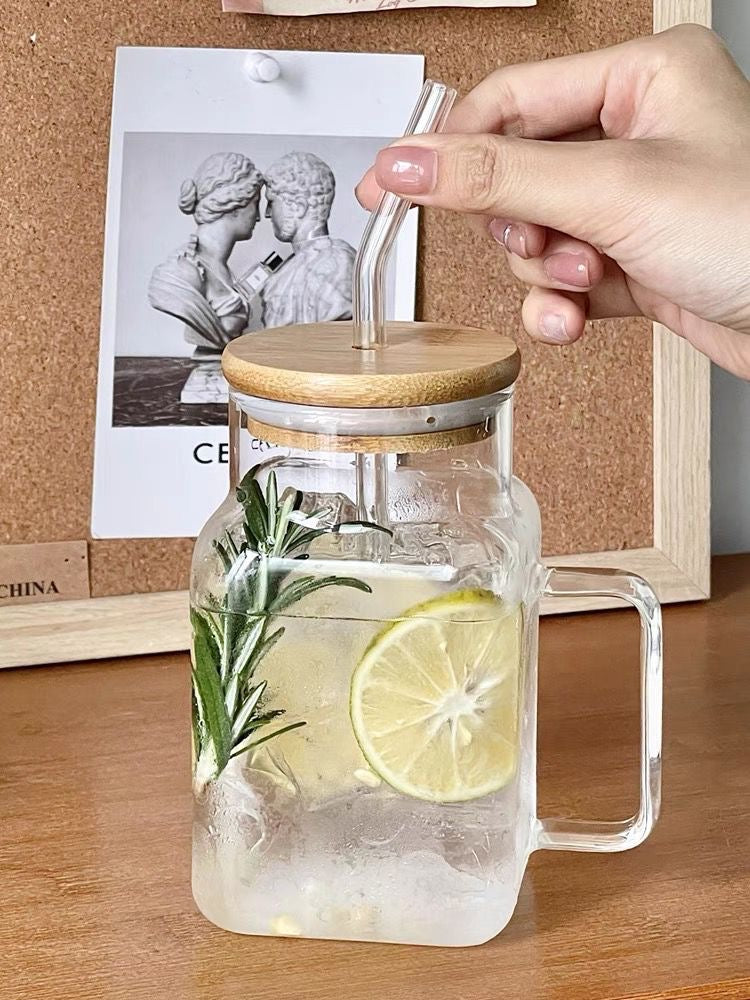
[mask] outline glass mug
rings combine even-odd
[[[351,349],[351,324],[330,324],[247,335],[228,346],[223,367],[230,386],[231,492],[197,539],[192,572],[194,793],[193,890],[197,904],[208,920],[239,933],[461,946],[483,943],[501,931],[513,913],[528,858],[537,848],[613,852],[636,847],[649,835],[659,811],[661,734],[661,623],[659,602],[643,579],[618,571],[546,568],[541,562],[539,509],[530,490],[512,474],[512,396],[520,361],[513,342],[481,331],[420,324],[390,324],[388,350],[373,358]],[[642,624],[640,803],[637,815],[620,823],[538,818],[536,811],[536,705],[539,600],[585,595],[615,597],[636,607]],[[259,459],[258,440],[271,449]]]

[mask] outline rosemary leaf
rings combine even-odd
[[[194,755],[197,759],[201,754],[203,747],[202,735],[201,731],[202,727],[202,711],[198,704],[194,684],[191,692],[192,708],[191,716],[192,728],[192,734]]]
[[[250,491],[249,484],[255,477],[255,470],[251,469],[243,478],[239,485],[236,487],[235,494],[238,501],[243,506],[250,501]]]
[[[358,534],[371,531],[377,531],[393,537],[393,530],[370,521],[356,520],[354,521],[342,522],[334,526],[330,529],[332,533],[341,534]]]
[[[237,714],[234,722],[232,726],[232,740],[233,744],[239,740],[250,718],[265,690],[268,682],[264,680],[254,688],[249,696],[246,700]]]
[[[251,655],[238,676],[238,690],[240,694],[244,691],[249,690],[256,668],[284,633],[285,629],[283,627],[276,630],[271,636],[263,637],[258,641]],[[269,619],[266,619],[266,626],[267,626]]]
[[[223,615],[224,621],[224,640],[222,650],[222,677],[226,679],[231,673],[231,664],[238,639],[246,623],[246,619],[242,609],[246,606],[242,602],[242,596],[236,592],[238,588],[229,586],[227,590],[226,603]]]
[[[305,721],[298,721],[264,736],[257,740],[243,743],[231,753],[230,759],[251,749],[255,749],[262,744],[276,737],[288,732],[306,725]]]
[[[256,647],[252,655],[252,662],[248,664],[248,667],[253,668],[259,661],[263,659],[284,634],[286,630],[284,627],[280,627],[274,632],[262,639]],[[246,674],[245,680],[248,680],[252,674],[252,669],[249,669]]]
[[[289,517],[293,510],[296,499],[296,491],[287,491],[283,498],[279,508],[278,516],[275,533],[276,537],[275,544],[272,553],[273,556],[278,556],[287,549],[287,530],[289,523]]]
[[[235,742],[233,749],[248,736],[255,732],[256,730],[265,726],[275,719],[284,715],[285,711],[281,709],[276,709],[254,716],[243,728],[238,738]]]
[[[291,553],[294,550],[310,543],[317,538],[327,533],[327,529],[322,528],[314,529],[306,529],[305,527],[296,525],[289,533],[285,542],[285,554]]]
[[[217,540],[214,540],[213,544],[222,562],[225,572],[229,572],[231,569],[233,561],[226,548],[222,543]]]
[[[291,731],[302,727],[308,724],[304,721],[297,721],[279,729],[256,740],[251,743],[249,748],[254,749],[271,739]]]
[[[277,482],[275,473],[271,470],[267,480],[265,501],[266,505],[268,534],[269,538],[276,538],[278,508],[278,497]]]
[[[283,708],[262,710],[268,681],[252,682],[259,665],[285,633],[283,625],[270,632],[272,618],[319,589],[340,585],[371,594],[371,588],[362,581],[347,577],[301,577],[285,585],[292,568],[280,569],[274,564],[283,559],[306,559],[309,553],[303,551],[317,538],[338,528],[328,523],[328,508],[318,508],[306,514],[303,510],[305,496],[301,491],[288,488],[279,499],[276,475],[270,471],[264,492],[252,471],[245,476],[235,492],[244,514],[239,544],[228,530],[214,545],[224,571],[224,595],[212,607],[190,612],[193,626],[193,736],[195,747],[197,788],[218,777],[231,759],[307,723],[298,721],[259,736],[259,732],[285,713]],[[361,522],[347,528],[356,531],[378,529],[377,525]]]
[[[220,616],[214,613],[201,609],[197,609],[193,612],[200,616],[204,621],[209,630],[218,651],[221,650],[223,643],[223,623]]]
[[[233,563],[239,558],[240,552],[232,536],[229,531],[225,531],[225,543],[227,550],[231,556]]]
[[[326,507],[320,507],[308,512],[300,510],[295,510],[289,518],[295,524],[303,527],[314,528],[325,527],[321,522],[321,518],[325,515],[330,514],[330,508]]]
[[[256,536],[249,523],[246,520],[243,524],[243,531],[247,544],[252,548],[256,550],[261,540]]]
[[[216,776],[225,768],[231,749],[231,724],[226,710],[219,670],[220,654],[206,621],[200,614],[193,612],[191,616],[194,634],[193,649],[193,684],[198,712],[201,750],[210,747]]]
[[[253,502],[249,502],[244,506],[245,518],[244,529],[247,537],[249,531],[255,540],[249,544],[258,551],[262,551],[267,537],[267,526],[265,516],[261,511],[258,505]],[[256,482],[255,487],[259,489]]]
[[[269,609],[269,614],[279,614],[308,595],[318,590],[333,586],[341,586],[359,590],[366,593],[372,593],[371,586],[355,578],[334,576],[322,577],[307,576],[299,579],[290,584],[279,593]]]
[[[246,515],[251,513],[262,527],[259,537],[263,539],[267,539],[269,534],[268,525],[268,510],[263,492],[258,481],[254,477],[249,483],[251,499],[245,506]]]
[[[237,645],[238,649],[233,659],[232,670],[239,680],[254,653],[259,642],[262,638],[267,626],[267,620],[264,616],[251,620],[250,626],[243,632]]]

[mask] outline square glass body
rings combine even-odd
[[[251,447],[252,399],[235,395],[230,405],[232,489],[197,541],[192,571],[194,784],[193,891],[200,910],[214,923],[234,932],[443,945],[476,945],[496,935],[512,916],[532,842],[535,811],[536,671],[539,596],[542,584],[539,511],[531,493],[511,472],[512,398],[508,391],[498,394],[473,440],[431,450],[358,454],[343,452],[330,422],[314,436],[315,449],[278,448],[266,459]],[[435,690],[434,659],[449,650],[454,687],[434,692],[432,739],[473,751],[471,773],[442,775],[437,755],[419,772],[423,719],[403,714],[398,698],[422,698],[409,687],[412,677]],[[363,692],[383,683],[394,685],[393,726],[368,716]],[[497,726],[483,760],[480,686],[502,690]],[[215,668],[221,680],[211,691],[206,671]],[[266,521],[254,521],[260,496]],[[385,683],[376,677],[391,657]],[[389,712],[387,695],[380,700],[380,713]],[[291,508],[291,520],[280,527],[279,521]]]

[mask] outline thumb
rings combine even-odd
[[[630,216],[640,201],[637,190],[639,173],[631,156],[632,141],[615,140],[580,142],[543,141],[493,135],[429,135],[411,137],[378,152],[373,173],[379,187],[416,203],[472,214],[521,220],[556,229],[600,247],[609,246],[618,221]]]

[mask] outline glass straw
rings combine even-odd
[[[353,347],[367,351],[386,347],[385,308],[385,279],[387,263],[396,238],[410,207],[410,202],[386,191],[381,197],[366,226],[355,261],[353,279]],[[355,457],[357,510],[359,519],[373,521],[386,529],[389,524],[388,481],[388,456],[381,454],[366,455],[358,452]],[[424,85],[404,135],[420,134],[442,130],[457,93],[443,84],[427,80]],[[363,538],[365,551],[362,557],[381,562],[388,560],[390,549],[389,537],[381,532],[373,532]]]
[[[385,308],[385,276],[387,263],[396,238],[410,207],[410,202],[390,192],[384,192],[371,216],[365,229],[355,261],[353,279],[353,346],[358,349],[369,350],[386,347]],[[456,97],[456,91],[439,82],[428,80],[424,85],[406,130],[405,136],[441,131]]]

